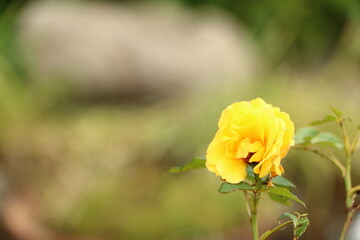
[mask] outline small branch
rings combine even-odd
[[[353,207],[355,208],[353,208],[355,212],[360,210],[360,204],[357,205]]]
[[[358,204],[350,207],[348,207],[347,212],[346,220],[345,221],[340,238],[338,239],[343,240],[344,240],[354,215],[355,215],[356,212],[360,210],[360,205]],[[347,199],[349,199],[351,200],[351,204],[353,204],[354,198],[358,191],[360,191],[360,185],[357,185],[349,190],[348,192]]]
[[[287,221],[270,230],[266,231],[265,233],[260,236],[260,240],[265,240],[272,236],[273,234],[277,232],[277,231],[282,229],[288,225],[293,223],[292,220],[288,220],[290,221]]]
[[[360,130],[358,129],[357,133],[351,145],[351,154],[352,154],[357,150],[358,146],[357,146],[359,141],[360,135]]]
[[[348,135],[347,131],[343,123],[344,123],[345,119],[341,119],[339,123],[340,129],[341,127],[341,132],[343,137],[343,141],[345,145],[345,151],[348,157],[349,154],[350,156],[351,150],[350,139]]]
[[[349,198],[353,198],[355,194],[357,194],[360,190],[360,185],[358,185],[350,189],[349,193],[348,191],[348,196]]]
[[[282,229],[288,225],[294,223],[292,222],[294,221],[290,220],[285,222],[281,224],[280,224],[276,227],[272,229],[267,231],[260,236],[260,240],[265,240],[272,236],[273,234],[277,232],[277,231]],[[299,215],[298,213],[298,218],[300,219],[301,217],[305,217],[309,214],[303,214]]]
[[[339,239],[340,240],[344,240],[348,230],[354,214],[356,212],[353,210],[349,210],[347,214],[346,218],[342,231],[341,235]]]
[[[333,155],[329,156],[329,155],[319,150],[311,148],[312,147],[306,146],[295,145],[293,148],[301,150],[309,151],[314,153],[331,162],[340,172],[343,177],[345,176],[345,168],[341,162]]]
[[[249,203],[250,199],[248,194],[246,190],[243,190],[243,192],[246,204],[246,207],[249,218],[251,218],[251,209],[250,205],[252,204]]]
[[[345,145],[345,157],[346,155],[345,164],[345,175],[344,175],[346,194],[346,207],[349,209],[352,205],[352,197],[349,197],[348,195],[352,187],[351,176],[351,151],[350,140],[346,129],[343,123],[346,120],[342,119],[341,120],[339,123],[339,127],[340,126],[343,138],[343,141]]]

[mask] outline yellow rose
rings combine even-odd
[[[229,183],[237,183],[243,181],[247,175],[247,164],[252,163],[256,164],[253,171],[261,177],[266,177],[270,172],[274,175],[281,175],[284,171],[280,162],[286,155],[290,147],[294,142],[294,125],[288,114],[280,111],[280,109],[269,104],[260,98],[256,98],[250,102],[245,101],[241,102],[237,102],[229,106],[223,111],[218,124],[218,130],[214,138],[207,149],[206,166],[209,171],[213,172]]]

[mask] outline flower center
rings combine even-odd
[[[264,148],[262,143],[259,141],[255,141],[252,143],[249,138],[243,138],[240,142],[238,146],[235,154],[235,158],[237,159],[241,159],[247,162],[251,162],[250,160],[258,151],[263,149]]]

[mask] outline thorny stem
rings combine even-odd
[[[351,194],[352,190],[351,175],[351,156],[353,151],[353,147],[351,146],[349,137],[347,132],[343,124],[343,120],[342,118],[339,122],[340,127],[342,132],[343,139],[345,146],[345,153],[346,157],[345,164],[345,177],[344,175],[346,194],[346,200],[347,214],[345,222],[339,240],[344,240],[349,227],[352,220],[353,216],[357,209],[352,206],[353,204],[353,194]]]
[[[353,206],[356,193],[360,190],[360,185],[352,188],[351,175],[351,157],[354,152],[357,148],[360,137],[360,133],[359,131],[351,144],[350,139],[346,129],[343,123],[347,119],[339,118],[338,122],[341,129],[344,144],[345,148],[345,166],[333,155],[326,154],[321,151],[312,148],[308,146],[295,146],[296,149],[307,150],[319,155],[334,164],[341,173],[344,179],[345,188],[346,192],[346,202],[347,214],[345,222],[339,240],[344,240],[348,230],[351,222],[356,211],[360,210],[360,205]]]
[[[349,211],[348,211],[344,225],[342,231],[341,235],[339,239],[340,240],[344,240],[349,227],[352,220],[353,216],[355,212],[355,210],[351,210]]]

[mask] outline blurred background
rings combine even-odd
[[[289,113],[297,129],[329,113],[328,105],[337,107],[354,118],[349,128],[352,137],[360,120],[360,2],[355,0],[291,0],[287,1],[209,0],[38,1],[32,0],[22,1],[0,0],[0,240],[115,240],[119,239],[216,240],[250,239],[250,230],[244,202],[240,193],[222,195],[217,192],[220,182],[216,176],[204,170],[172,175],[164,174],[170,167],[183,164],[195,156],[205,157],[207,147],[215,133],[220,112],[231,103],[259,97]],[[345,215],[343,183],[341,177],[329,163],[312,154],[291,150],[283,162],[286,177],[298,185],[294,191],[307,205],[307,210],[298,204],[283,206],[264,198],[260,208],[260,220],[261,232],[276,226],[278,216],[284,212],[309,212],[311,224],[302,239],[338,239]],[[353,184],[360,184],[360,158],[356,153],[353,174]],[[350,240],[360,239],[356,232],[360,225],[360,215],[350,230]],[[288,228],[275,235],[272,239],[290,239],[292,229]],[[335,125],[327,124],[321,129],[339,132]]]

